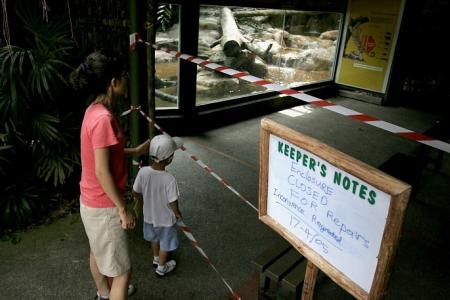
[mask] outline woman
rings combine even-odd
[[[96,299],[127,299],[134,288],[129,283],[131,271],[127,240],[125,229],[135,228],[135,217],[127,210],[124,199],[124,195],[127,177],[126,155],[142,155],[148,152],[149,140],[135,148],[124,148],[125,143],[123,134],[115,115],[119,104],[126,96],[128,79],[125,71],[123,62],[118,56],[101,52],[95,52],[86,57],[85,61],[70,75],[70,81],[74,89],[88,91],[90,104],[85,112],[80,134],[81,148],[80,212],[90,246],[90,269],[98,290]]]

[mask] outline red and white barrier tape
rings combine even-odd
[[[233,290],[231,287],[224,278],[219,272],[213,264],[212,264],[210,259],[199,245],[197,241],[194,237],[191,231],[185,224],[182,220],[181,220],[177,222],[177,224],[180,229],[191,242],[191,243],[204,258],[206,261],[210,266],[218,275],[226,286],[227,288],[233,296],[233,299],[241,299],[239,295],[235,292]]]
[[[194,237],[191,231],[185,224],[182,220],[176,223],[180,229],[186,236],[191,242],[191,243],[197,250],[205,259],[211,268],[217,273],[220,278],[232,295],[235,300],[241,299],[239,295],[235,292],[213,264],[209,258]],[[195,156],[189,153],[183,145],[180,149],[187,153],[189,157],[193,160],[201,167],[215,178],[235,194],[243,201],[257,211],[259,210],[232,187],[228,184],[209,167],[200,160]],[[138,111],[143,116],[147,119],[147,121],[160,131],[160,132],[169,136],[165,131],[144,112],[138,107],[131,106],[129,110],[123,112],[120,116],[124,116],[130,114],[131,112]],[[133,164],[140,167],[142,165],[140,163],[133,161]]]
[[[130,47],[133,48],[139,42],[143,43],[154,48],[165,52],[174,56],[221,73],[264,87],[269,90],[293,97],[317,107],[321,107],[341,115],[346,116],[351,118],[395,134],[403,137],[432,147],[446,152],[450,154],[450,144],[433,138],[387,122],[368,115],[363,114],[358,112],[333,103],[327,100],[324,100],[284,86],[253,76],[246,72],[238,71],[225,66],[210,62],[201,58],[197,57],[154,45],[142,40],[136,33],[130,35]]]
[[[245,203],[256,211],[258,211],[258,209],[240,193],[230,185],[222,178],[207,165],[197,157],[193,155],[187,150],[185,146],[182,146],[181,149],[183,151],[195,162],[204,170],[214,177],[217,180],[241,199]],[[122,113],[121,116],[127,115],[133,111],[137,111],[146,118],[148,122],[157,128],[160,132],[169,136],[160,126],[149,117],[146,113],[142,111],[140,107],[133,107],[133,105],[130,109]],[[138,164],[137,162],[133,164]]]

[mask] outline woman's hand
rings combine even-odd
[[[125,155],[130,156],[134,156],[147,155],[149,150],[150,140],[146,140],[146,141],[136,147],[132,148],[125,148],[124,151]]]
[[[135,219],[133,215],[124,207],[125,208],[119,208],[119,211],[120,221],[123,229],[131,229],[135,227]]]

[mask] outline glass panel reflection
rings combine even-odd
[[[238,70],[247,72],[254,76],[291,87],[295,87],[332,79],[336,54],[336,45],[342,18],[341,14],[337,13],[294,11],[270,9],[207,6],[201,6],[198,49],[199,56],[210,61]],[[265,92],[265,88],[206,69],[199,67],[197,77],[197,105]]]
[[[177,88],[179,63],[177,58],[163,51],[155,50],[155,69],[156,81],[155,85],[156,103],[156,108],[177,108],[178,106]],[[161,47],[165,47],[174,50],[179,50],[179,6],[171,4],[161,4],[158,7],[157,19],[158,17],[158,26],[156,36],[156,44]]]

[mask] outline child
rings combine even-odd
[[[174,176],[164,169],[172,162],[175,151],[183,145],[182,139],[176,137],[172,138],[170,136],[161,134],[154,137],[150,143],[149,153],[152,161],[150,166],[141,168],[137,175],[133,187],[133,194],[137,202],[138,207],[143,207],[144,224],[143,228],[144,234],[144,239],[152,243],[153,260],[153,264],[156,268],[156,274],[161,277],[174,270],[176,264],[175,260],[168,260],[169,252],[174,251],[178,246],[178,238],[175,223],[182,218],[178,206],[179,190]]]

